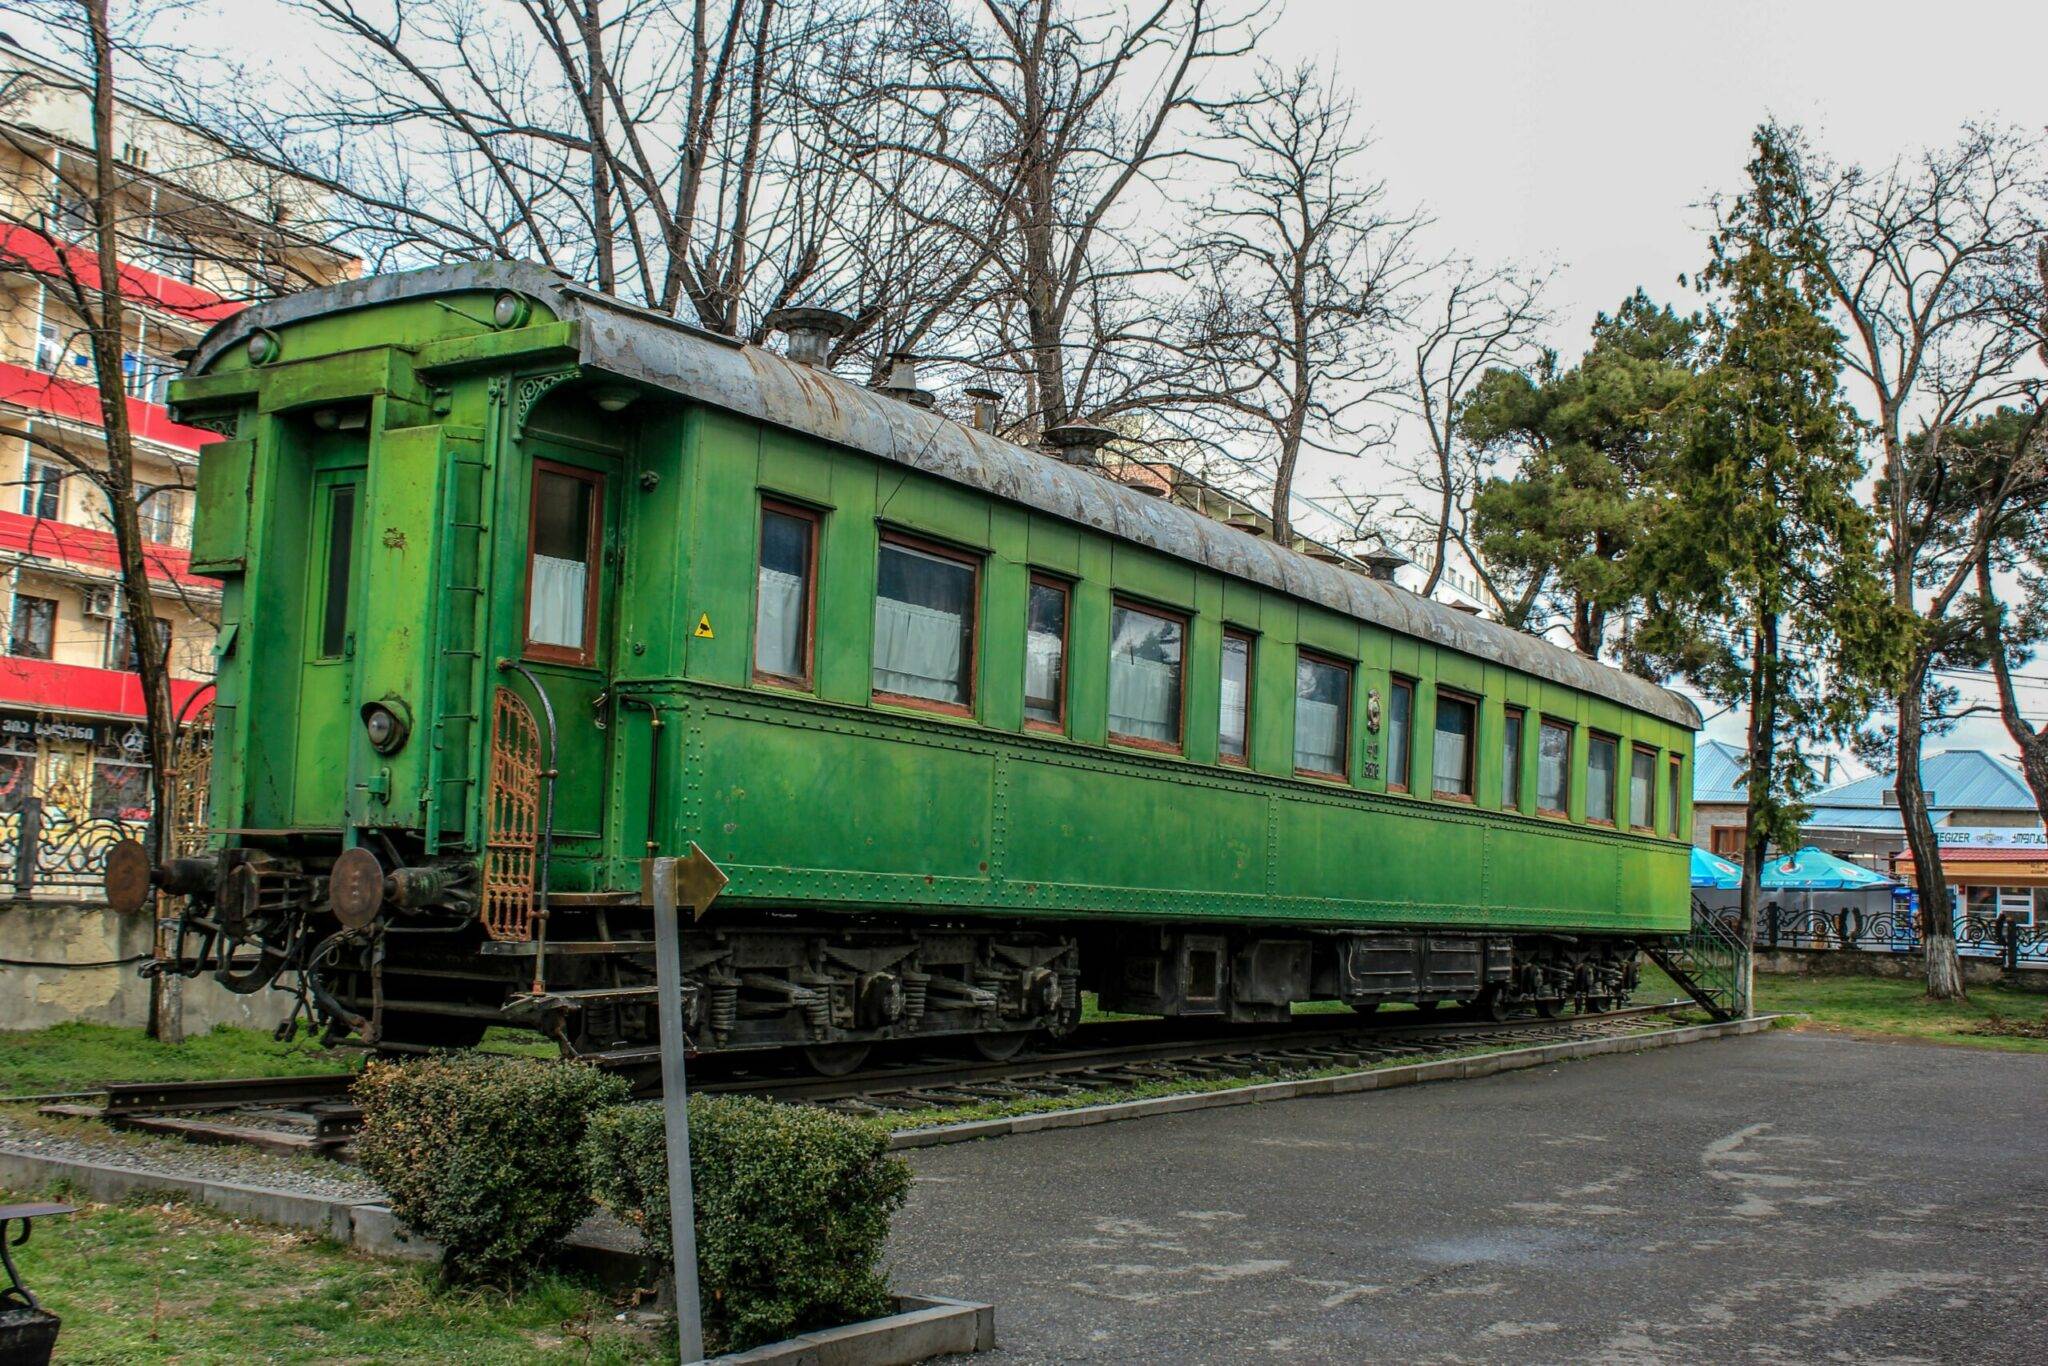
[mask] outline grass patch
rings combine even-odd
[[[267,1031],[223,1025],[174,1045],[147,1038],[143,1029],[69,1021],[41,1030],[0,1034],[0,1097],[87,1089],[111,1082],[216,1079],[353,1071],[359,1064],[359,1053],[321,1049],[311,1036],[303,1034],[289,1041],[277,1042]]]
[[[2048,996],[1996,986],[1972,986],[1964,1002],[1932,1002],[1926,997],[1924,984],[1916,980],[1867,977],[1794,974],[1759,974],[1756,979],[1756,1008],[1759,1013],[1796,1012],[1807,1017],[1800,1027],[1907,1038],[1957,1045],[2030,1052],[2048,1052],[2048,1038],[1987,1030],[1994,1020],[2030,1023],[2048,1018]]]
[[[66,1362],[240,1363],[265,1360],[488,1363],[567,1362],[621,1363],[674,1359],[674,1346],[614,1320],[614,1308],[599,1291],[560,1275],[543,1275],[520,1295],[449,1292],[436,1289],[431,1266],[372,1258],[302,1234],[236,1221],[200,1208],[176,1203],[82,1207],[79,1215],[39,1222],[31,1242],[16,1254],[25,1278],[49,1309],[65,1319],[57,1353]]]

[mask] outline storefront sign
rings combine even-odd
[[[1939,828],[1935,831],[1938,845],[1943,848],[2022,848],[2048,850],[2048,833],[2041,829],[2011,828]]]
[[[0,741],[16,744],[39,741],[71,742],[113,750],[139,758],[147,749],[146,735],[138,723],[126,721],[109,722],[74,719],[52,714],[0,711]]]

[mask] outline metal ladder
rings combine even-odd
[[[1692,902],[1692,927],[1689,933],[1642,941],[1645,951],[1688,995],[1717,1020],[1736,1019],[1747,1012],[1741,995],[1750,950],[1695,898]]]

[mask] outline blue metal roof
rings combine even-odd
[[[1956,812],[2009,811],[2032,815],[2037,811],[2032,795],[2021,776],[1997,757],[1983,750],[1950,750],[1927,756],[1921,765],[1922,783],[1928,797],[1930,817],[1939,825]],[[1893,786],[1893,774],[1877,773],[1815,794],[1807,800],[1813,811],[1806,824],[1810,828],[1903,829],[1897,808],[1884,799]]]
[[[1694,803],[1742,803],[1747,802],[1746,785],[1741,777],[1747,766],[1747,751],[1723,741],[1707,740],[1696,746],[1694,762]]]

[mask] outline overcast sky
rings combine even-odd
[[[1927,3],[1716,0],[1709,4],[1559,0],[1540,5],[1474,0],[1437,4],[1375,0],[1288,0],[1263,49],[1275,60],[1328,62],[1355,89],[1376,141],[1371,157],[1394,202],[1423,203],[1435,219],[1438,248],[1552,269],[1550,343],[1568,358],[1582,353],[1591,321],[1641,284],[1657,299],[1689,304],[1675,280],[1706,260],[1707,198],[1741,183],[1751,131],[1767,116],[1802,123],[1836,159],[1878,163],[1951,138],[1966,120],[1991,120],[2048,130],[2048,3],[2038,0]],[[1996,717],[1972,718],[1928,748],[1982,747],[2012,758],[2013,747]],[[1733,712],[1709,724],[1708,734],[1740,743],[1744,718]],[[2048,686],[2029,686],[2022,702],[2048,714]]]
[[[1386,182],[1391,205],[1420,205],[1435,219],[1431,247],[1550,271],[1549,306],[1556,320],[1545,339],[1569,359],[1583,351],[1590,322],[1641,284],[1657,299],[1692,306],[1676,279],[1705,262],[1708,197],[1740,185],[1752,130],[1767,116],[1803,124],[1835,159],[1880,163],[1949,138],[1973,118],[2048,130],[2048,87],[2041,61],[2048,44],[2048,4],[2041,0],[1952,0],[1937,6],[1893,0],[1717,0],[1705,5],[1652,0],[1554,0],[1542,5],[1492,0],[1272,0],[1277,16],[1259,51],[1278,63],[1323,63],[1354,91],[1375,140],[1369,171]],[[227,33],[258,69],[290,70],[307,35],[300,23],[282,21],[275,0],[212,0],[202,42]],[[2010,756],[2012,746],[1995,718],[1984,717],[1929,746],[1976,745]],[[1332,461],[1305,474],[1311,490],[1331,480],[1372,481],[1370,467]],[[1708,733],[1739,742],[1744,720],[1735,712],[1711,721]],[[2028,687],[2026,703],[2048,713],[2048,682]]]

